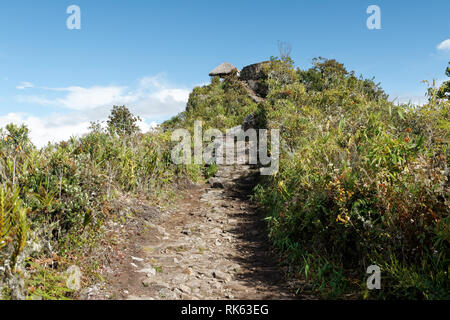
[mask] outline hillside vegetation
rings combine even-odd
[[[358,77],[335,60],[317,59],[309,70],[296,69],[288,56],[282,59],[273,58],[265,69],[266,77],[264,85],[270,89],[265,101],[256,106],[248,99],[238,81],[232,77],[221,82],[215,77],[209,86],[194,89],[185,112],[165,124],[167,128],[179,126],[190,127],[194,120],[202,120],[212,127],[227,128],[241,124],[243,119],[256,109],[254,116],[258,128],[280,129],[282,140],[280,170],[276,175],[262,178],[255,190],[254,198],[265,211],[269,234],[275,246],[283,251],[287,261],[294,266],[298,276],[309,282],[317,294],[324,297],[344,298],[349,293],[356,297],[377,298],[437,299],[449,297],[449,187],[448,176],[449,100],[443,91],[430,89],[430,102],[425,106],[393,105],[380,87],[371,80]],[[374,263],[381,268],[382,290],[369,291],[366,286],[366,268]]]
[[[73,138],[66,142],[50,145],[38,151],[30,141],[28,129],[24,126],[8,125],[0,134],[0,298],[25,298],[64,299],[72,296],[72,290],[67,287],[64,271],[70,265],[76,263],[86,272],[83,280],[89,282],[89,277],[95,277],[96,270],[100,267],[99,261],[91,261],[93,265],[86,265],[85,258],[98,246],[102,236],[102,227],[106,220],[123,218],[118,216],[119,209],[113,203],[120,197],[146,197],[149,201],[162,203],[169,197],[173,186],[180,179],[201,179],[200,167],[192,166],[177,166],[171,163],[171,135],[157,132],[141,134],[136,124],[138,118],[133,116],[126,107],[114,107],[106,129],[98,123],[92,124],[90,133],[80,138]]]
[[[165,130],[170,130],[178,128],[193,129],[195,121],[200,120],[203,122],[203,129],[216,128],[224,131],[235,126],[242,124],[246,116],[250,115],[257,110],[257,104],[252,101],[244,87],[236,77],[228,77],[226,81],[222,81],[217,77],[213,77],[211,84],[201,87],[196,87],[190,95],[185,111],[174,117],[170,120],[163,123],[162,126]]]
[[[315,59],[312,68],[304,71],[296,68],[289,57],[273,58],[264,67],[263,87],[269,91],[260,104],[251,99],[241,81],[233,76],[222,81],[215,76],[210,84],[193,90],[185,111],[163,124],[160,130],[141,134],[136,124],[139,119],[131,114],[126,107],[114,107],[106,128],[94,122],[88,135],[38,149],[30,142],[26,126],[9,125],[0,132],[0,298],[61,299],[77,297],[68,286],[64,272],[70,264],[83,266],[84,284],[96,277],[100,261],[89,261],[88,257],[103,239],[103,227],[108,220],[124,219],[114,201],[122,197],[146,199],[149,203],[165,203],[179,181],[198,181],[214,173],[214,166],[176,165],[171,162],[171,131],[177,128],[193,129],[194,121],[202,119],[204,128],[227,129],[241,124],[251,117],[256,128],[279,129],[281,134],[280,170],[277,174],[260,178],[254,192],[253,199],[265,214],[270,238],[299,278],[308,284],[299,291],[312,289],[315,295],[326,298],[431,299],[450,299],[449,262],[450,220],[449,213],[449,169],[448,144],[450,128],[448,81],[440,88],[429,88],[429,103],[423,106],[395,105],[373,80],[358,77],[335,60]],[[381,268],[381,290],[368,290],[366,268],[374,263]]]

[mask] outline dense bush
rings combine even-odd
[[[5,267],[5,273],[0,272],[0,290],[2,285],[3,278],[14,274],[16,266],[23,270],[25,261],[45,255],[59,254],[76,250],[76,241],[98,231],[98,228],[107,217],[113,200],[122,194],[143,195],[150,199],[176,182],[177,178],[188,177],[197,180],[196,171],[191,168],[172,164],[171,157],[172,144],[169,133],[154,132],[143,134],[138,131],[135,119],[125,107],[115,107],[108,123],[108,127],[104,129],[97,123],[92,124],[90,133],[80,138],[73,138],[68,141],[48,146],[40,150],[36,149],[29,140],[27,127],[10,125],[0,132],[0,267]],[[43,247],[51,247],[53,252],[44,252]]]
[[[449,286],[448,270],[449,216],[448,148],[449,126],[449,103],[438,99],[422,107],[404,105],[396,106],[386,100],[386,94],[371,80],[359,79],[334,60],[315,60],[314,68],[304,71],[298,70],[295,77],[292,64],[274,59],[271,66],[275,70],[283,70],[269,77],[270,92],[266,100],[259,108],[258,117],[267,128],[280,128],[283,144],[279,173],[262,181],[256,190],[256,198],[267,211],[271,238],[282,249],[286,251],[292,262],[299,266],[300,272],[313,280],[314,288],[326,295],[340,296],[351,290],[359,289],[368,296],[378,294],[382,297],[431,298],[448,298]],[[380,292],[367,292],[363,275],[370,264],[377,264],[382,268],[383,288]]]

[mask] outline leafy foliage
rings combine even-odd
[[[197,175],[202,175],[202,171],[197,172],[191,167],[173,165],[171,158],[172,143],[170,139],[170,133],[154,132],[143,134],[139,133],[136,124],[138,118],[133,116],[126,107],[114,107],[107,128],[103,129],[99,123],[92,124],[90,133],[80,138],[75,138],[37,150],[28,138],[28,129],[24,126],[7,125],[6,131],[0,130],[0,266],[6,265],[14,273],[20,273],[27,258],[34,258],[43,254],[52,254],[41,249],[36,252],[33,247],[41,247],[50,242],[55,253],[67,254],[76,250],[78,244],[85,244],[80,239],[89,238],[90,234],[97,233],[103,222],[110,214],[112,201],[122,194],[131,196],[138,195],[153,199],[173,186],[178,180],[187,178],[198,179]],[[56,296],[66,295],[64,289],[62,293],[54,292]],[[39,296],[46,296],[42,291]]]
[[[267,211],[270,235],[276,245],[287,252],[292,262],[316,284],[314,288],[326,296],[342,296],[345,292],[358,289],[368,297],[375,294],[366,290],[362,276],[369,264],[379,264],[386,279],[381,297],[436,298],[448,297],[449,188],[448,177],[449,103],[437,99],[422,107],[404,105],[396,106],[387,101],[387,95],[372,81],[357,78],[336,61],[319,59],[309,71],[297,70],[297,76],[286,82],[271,81],[269,96],[257,111],[264,127],[281,129],[283,145],[279,174],[262,180],[254,196]],[[275,60],[273,64],[277,70],[283,64],[287,75],[293,68],[291,63]]]
[[[120,135],[130,135],[139,131],[139,128],[136,123],[141,120],[139,117],[133,116],[127,107],[123,106],[114,106],[107,122],[110,132],[114,132]]]

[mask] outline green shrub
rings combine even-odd
[[[108,216],[111,202],[119,195],[142,196],[153,199],[162,192],[169,191],[179,178],[199,179],[203,174],[199,168],[174,165],[171,160],[171,151],[173,144],[170,139],[170,133],[154,132],[143,134],[139,133],[136,124],[137,119],[124,107],[114,107],[107,128],[103,129],[99,123],[93,123],[90,132],[81,138],[75,138],[37,150],[28,138],[28,129],[24,126],[7,125],[6,130],[0,130],[0,267],[9,261],[10,271],[15,272],[16,265],[22,271],[24,261],[28,258],[33,258],[45,252],[32,252],[32,242],[50,242],[55,254],[69,254],[88,244],[83,239],[92,239],[91,235],[98,233],[103,222]],[[52,285],[56,292],[39,292],[40,296],[47,297],[65,295],[65,291],[58,292],[59,288]],[[36,274],[32,281],[40,281]]]
[[[267,212],[270,235],[275,244],[287,253],[293,263],[303,270],[307,267],[316,284],[314,288],[331,297],[340,296],[359,287],[362,296],[370,297],[365,287],[364,276],[367,266],[376,262],[382,269],[382,277],[388,279],[379,297],[389,297],[423,299],[448,297],[448,244],[449,240],[448,165],[449,103],[441,99],[432,99],[429,105],[418,107],[405,105],[396,106],[387,101],[385,93],[371,80],[358,79],[335,60],[316,60],[313,68],[306,71],[297,70],[298,78],[271,83],[269,95],[258,111],[258,116],[264,127],[281,129],[283,148],[278,175],[263,179],[255,192],[255,197]],[[284,62],[284,67],[293,70],[292,63],[278,60],[275,65],[277,71]]]

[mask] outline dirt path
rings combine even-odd
[[[277,266],[275,257],[267,246],[264,224],[248,200],[252,184],[251,169],[247,166],[222,166],[213,181],[213,186],[204,188],[198,187],[190,193],[191,197],[180,202],[177,209],[169,216],[162,216],[149,225],[152,230],[141,249],[140,255],[134,262],[136,271],[129,277],[128,299],[285,299],[293,296],[289,289],[283,285],[284,281]]]
[[[246,165],[221,166],[209,185],[203,186],[193,185],[183,196],[174,209],[161,215],[143,221],[129,235],[131,242],[120,254],[121,266],[114,271],[116,278],[109,287],[109,293],[103,298],[126,299],[290,299],[296,298],[293,290],[289,288],[285,280],[276,255],[271,250],[264,221],[249,199],[257,171]],[[100,298],[97,294],[89,298]]]

